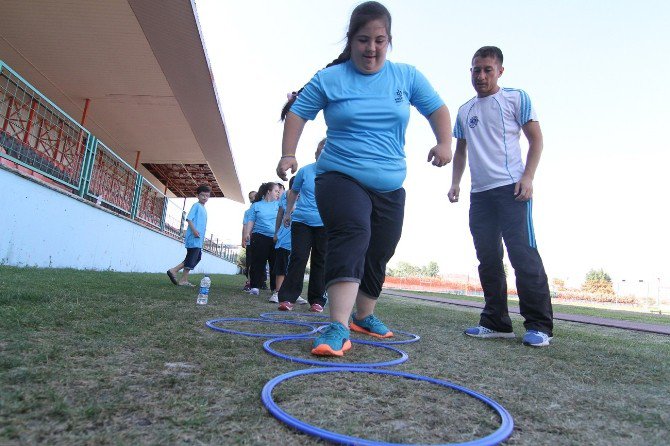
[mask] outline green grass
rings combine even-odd
[[[270,416],[260,401],[262,385],[279,374],[306,367],[268,355],[262,348],[263,339],[219,333],[204,327],[205,320],[222,317],[257,317],[260,313],[277,309],[263,296],[251,297],[241,292],[242,276],[214,276],[209,306],[195,306],[196,289],[172,286],[165,275],[0,267],[0,444],[166,444],[313,445],[319,441],[291,430]],[[670,337],[557,321],[554,344],[545,350],[522,347],[519,339],[483,341],[462,336],[462,328],[477,322],[477,310],[384,296],[376,312],[391,328],[419,334],[420,342],[399,346],[411,359],[395,369],[444,379],[485,394],[501,403],[515,418],[515,431],[507,444],[646,444],[666,444],[670,419]],[[275,397],[286,411],[327,429],[380,441],[434,443],[471,440],[491,432],[499,421],[486,407],[463,395],[412,381],[361,374],[326,375],[295,378],[276,387]],[[356,343],[345,362],[389,360],[396,354]],[[280,351],[309,358],[309,340],[273,344]],[[285,326],[257,326],[242,323],[226,325],[237,329],[294,333],[302,329]],[[523,333],[522,320],[513,315],[516,332]]]

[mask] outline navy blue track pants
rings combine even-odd
[[[528,330],[538,330],[552,336],[553,324],[553,314],[547,277],[536,245],[532,221],[532,200],[525,202],[515,200],[514,193],[515,184],[511,184],[470,195],[471,204],[469,214],[470,228],[479,262],[479,274],[484,293],[485,307],[481,314],[480,325],[496,331],[512,332],[512,324],[508,313],[507,298],[507,283],[503,263],[503,240],[507,249],[509,259],[514,270],[521,314],[525,318],[524,327]]]

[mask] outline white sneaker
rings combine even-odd
[[[535,330],[528,330],[524,336],[522,341],[523,345],[535,347],[545,347],[550,345],[550,342],[553,338],[546,333]]]
[[[296,301],[295,303],[300,304],[306,304],[309,302],[303,298],[299,296]]]
[[[495,331],[485,327],[481,326],[475,326],[477,327],[472,327],[465,330],[464,333],[469,336],[480,338],[514,338],[515,334],[512,332],[503,332]]]
[[[252,288],[249,290],[249,294],[252,295],[258,296],[259,294],[259,289],[257,288]]]
[[[274,292],[268,300],[269,302],[274,303],[278,303],[278,293],[276,292]]]

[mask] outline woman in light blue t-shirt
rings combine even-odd
[[[327,141],[316,167],[315,195],[319,212],[327,232],[328,242],[325,279],[330,306],[331,324],[315,339],[312,351],[314,355],[341,356],[351,347],[349,328],[376,337],[390,337],[394,334],[373,313],[384,281],[386,265],[393,254],[401,235],[404,212],[405,191],[402,186],[406,173],[404,145],[411,104],[428,119],[438,142],[428,153],[428,161],[439,168],[451,161],[451,125],[449,111],[427,80],[414,66],[386,61],[386,53],[391,41],[391,15],[379,2],[369,1],[358,5],[351,14],[345,49],[339,57],[319,72],[299,91],[290,95],[282,114],[285,119],[281,158],[277,168],[278,177],[286,179],[286,171],[296,172],[298,165],[294,154],[306,121],[314,119],[319,111],[323,111],[327,127]]]
[[[269,263],[271,273],[274,269],[274,243],[273,239],[278,209],[279,187],[276,183],[271,182],[262,184],[252,205],[246,229],[245,241],[249,241],[253,251],[251,262],[250,287],[249,293],[253,295],[259,295],[259,291],[265,278],[265,264]],[[275,276],[272,272],[270,277],[271,289],[275,290]]]

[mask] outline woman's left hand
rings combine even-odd
[[[429,151],[427,161],[430,162],[432,161],[432,165],[439,167],[445,166],[447,164],[452,161],[452,152],[450,144],[439,143]]]

